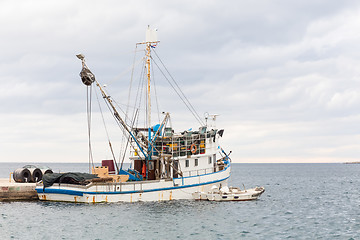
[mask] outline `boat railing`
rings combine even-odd
[[[153,152],[153,156],[156,156],[164,154],[172,154],[173,157],[180,157],[194,155],[202,154],[206,154],[210,150],[211,152],[215,145],[211,143],[215,142],[215,137],[218,130],[212,130],[205,133],[191,132],[180,135],[162,136],[158,138],[154,144]],[[136,147],[131,151],[131,156],[136,156],[140,153],[140,149]]]
[[[182,174],[183,172],[183,177],[187,177],[198,176],[207,174],[212,173],[219,170],[218,169],[218,168],[211,167],[211,168],[200,169],[196,170],[183,171]]]

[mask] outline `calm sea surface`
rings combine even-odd
[[[178,201],[145,203],[83,204],[39,202],[22,202],[0,203],[0,239],[360,239],[360,164],[233,164],[230,185],[247,187],[264,186],[267,190],[257,201],[247,202],[230,202]],[[49,164],[55,171],[88,171],[88,164]],[[19,163],[0,163],[0,177],[8,177],[9,172],[23,165]]]

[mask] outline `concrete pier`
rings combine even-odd
[[[35,188],[36,184],[34,183],[17,183],[11,178],[12,179],[6,178],[0,178],[0,201],[7,201],[28,200],[38,200],[37,192],[36,192]]]

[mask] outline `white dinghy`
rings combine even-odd
[[[226,186],[220,188],[220,189],[215,185],[214,185],[209,192],[196,192],[192,194],[195,200],[221,201],[245,201],[256,200],[265,191],[264,187],[258,187],[250,189],[241,190],[240,188],[234,187],[230,187],[230,188]]]

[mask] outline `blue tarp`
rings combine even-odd
[[[143,179],[142,175],[136,171],[135,171],[131,169],[126,170],[128,171],[121,169],[119,174],[122,175],[129,175],[129,181],[142,181]]]

